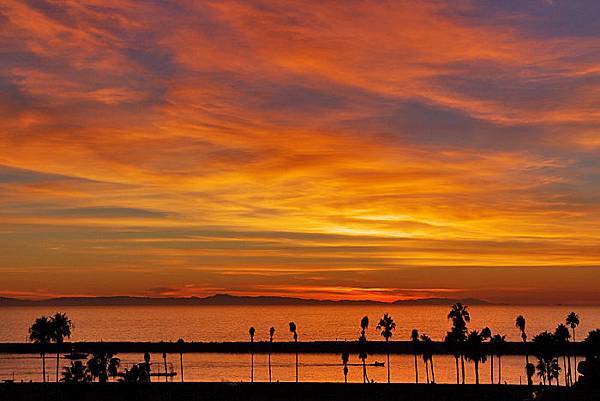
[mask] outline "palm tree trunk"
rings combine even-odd
[[[58,384],[59,380],[59,358],[60,356],[58,346],[57,344],[56,362],[56,381]]]
[[[165,373],[165,382],[168,382],[167,367],[167,363],[166,354],[164,354],[163,358]]]
[[[363,371],[363,383],[367,383],[367,379],[366,366],[366,360],[364,359],[362,359]]]
[[[571,356],[567,351],[567,357],[568,371],[568,375],[569,385],[571,386],[573,385],[572,372],[571,360]]]
[[[254,382],[254,354],[252,351],[251,356],[251,382]]]
[[[183,358],[183,354],[184,353],[180,352],[180,364],[181,378],[181,382],[184,382],[184,373]]]
[[[425,360],[426,374],[426,383],[429,384],[429,375],[428,362],[429,361]]]
[[[269,350],[268,358],[268,362],[269,378],[269,382],[273,381],[272,380],[271,362],[271,353]]]
[[[298,362],[298,353],[297,351],[295,357],[296,373],[296,383],[300,382],[299,381]]]
[[[475,377],[476,381],[475,384],[479,385],[479,362],[477,361],[474,362],[475,372]]]
[[[459,378],[459,360],[458,356],[455,356],[456,374],[456,384],[459,384],[460,379]]]
[[[432,378],[432,383],[435,384],[435,377],[434,366],[433,359],[431,356],[430,359],[431,370]]]
[[[42,365],[43,383],[47,382],[46,381],[46,368],[45,357],[45,353],[43,352],[41,353],[42,361]]]
[[[569,385],[568,381],[567,372],[566,357],[563,353],[562,360],[563,358],[563,369],[565,384],[565,386],[567,386]]]
[[[491,357],[490,366],[490,371],[491,377],[490,384],[493,384],[494,382],[494,355],[492,354],[489,356]]]
[[[498,384],[501,384],[502,370],[501,360],[501,356],[498,356]]]
[[[578,369],[577,362],[577,352],[574,352],[574,380],[575,384],[577,382],[578,374],[577,367]],[[573,333],[573,342],[576,342],[575,334],[575,330],[574,328],[572,329]]]
[[[414,359],[415,377],[415,383],[417,384],[419,383],[418,368],[418,360],[416,351],[415,351],[414,355]]]
[[[461,366],[462,380],[462,384],[465,384],[465,371],[464,356],[465,355],[461,354]]]
[[[388,351],[387,356],[387,380],[389,384],[390,382],[390,355]]]

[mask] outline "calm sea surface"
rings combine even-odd
[[[371,341],[382,340],[375,329],[378,319],[385,313],[390,313],[397,324],[393,340],[407,340],[413,327],[439,341],[450,327],[446,317],[449,308],[444,306],[276,306],[144,307],[27,307],[1,308],[0,342],[22,342],[26,340],[28,328],[36,317],[65,311],[75,323],[72,341],[174,341],[182,337],[187,341],[244,341],[248,339],[248,327],[256,327],[256,340],[267,340],[270,326],[276,327],[275,341],[291,341],[287,323],[294,320],[298,327],[300,341],[325,340],[354,340],[358,337],[360,317],[368,315],[371,321],[368,336]],[[519,332],[514,326],[515,317],[519,314],[525,315],[529,337],[542,330],[553,330],[570,311],[576,311],[582,321],[577,331],[578,339],[583,339],[589,330],[600,327],[600,307],[536,306],[472,306],[470,328],[477,329],[487,326],[495,333],[506,335],[508,340],[519,340]],[[218,381],[250,381],[251,355],[201,354],[185,354],[184,359],[185,380]],[[300,355],[300,379],[304,381],[343,381],[342,369],[337,355],[316,355]],[[17,381],[41,380],[41,362],[36,355],[0,355],[0,380],[14,377]],[[395,355],[391,359],[392,381],[413,382],[415,374],[413,356]],[[294,355],[274,354],[272,358],[273,381],[294,381]],[[502,382],[517,383],[523,379],[523,357],[502,357]],[[445,356],[434,356],[436,382],[455,382],[454,358]],[[255,355],[255,381],[268,380],[267,356]],[[378,382],[386,381],[386,367],[369,367],[369,377]],[[179,373],[175,380],[180,378],[179,355],[168,355],[167,369]],[[124,368],[142,360],[142,355],[120,354]],[[362,381],[360,366],[350,366],[349,381]],[[165,371],[161,355],[152,355],[154,372]],[[483,382],[490,381],[490,362],[482,365],[480,375]],[[385,361],[385,355],[369,355],[369,362]],[[423,362],[419,360],[419,374],[424,382],[425,372]],[[467,365],[467,380],[473,381],[472,364]],[[53,368],[55,361],[50,360],[48,376],[54,377]],[[358,356],[352,355],[351,363],[360,363]]]

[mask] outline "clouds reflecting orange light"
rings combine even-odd
[[[431,296],[474,296],[497,301],[564,302],[596,303],[600,250],[600,90],[600,33],[592,16],[599,9],[593,1],[582,6],[590,12],[580,13],[566,2],[437,2],[342,2],[338,3],[237,1],[211,2],[50,1],[28,2],[7,0],[0,7],[1,44],[0,101],[0,245],[2,249],[0,294],[34,297],[65,294],[203,295],[218,292],[242,294],[293,294],[323,298],[392,299]]]

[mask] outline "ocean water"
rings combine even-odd
[[[244,341],[248,339],[248,327],[256,327],[255,341],[267,340],[270,326],[276,327],[275,341],[291,341],[288,324],[292,320],[298,325],[299,341],[328,340],[355,340],[360,332],[359,323],[362,316],[368,315],[371,323],[368,333],[369,341],[383,340],[374,328],[383,313],[391,314],[397,325],[393,340],[407,340],[413,328],[429,335],[435,340],[441,340],[450,326],[446,317],[449,308],[445,306],[196,306],[189,307],[142,306],[112,307],[27,307],[1,308],[0,342],[22,342],[26,340],[28,328],[36,317],[65,311],[74,322],[72,341],[174,341],[180,338],[190,341]],[[581,323],[577,330],[577,339],[583,339],[589,330],[600,327],[600,307],[540,306],[503,306],[480,305],[471,307],[471,328],[478,329],[488,326],[495,333],[506,335],[508,340],[519,341],[519,332],[514,326],[515,317],[522,313],[527,321],[527,331],[530,337],[543,330],[553,330],[571,310],[578,313]],[[184,354],[184,377],[186,381],[249,381],[251,372],[251,356],[247,354],[211,354]],[[343,377],[339,354],[300,354],[300,381],[342,381]],[[38,355],[14,355],[0,354],[0,380],[13,378],[17,381],[41,380],[41,361]],[[414,359],[409,355],[392,355],[390,363],[392,382],[415,382]],[[272,375],[274,381],[295,381],[295,356],[288,354],[272,354]],[[526,382],[523,373],[524,358],[519,356],[504,356],[502,360],[502,382],[513,383]],[[436,382],[452,383],[456,381],[454,359],[450,356],[433,356]],[[254,355],[255,381],[268,381],[267,355]],[[167,358],[167,370],[178,373],[174,380],[180,380],[180,355],[171,353]],[[370,379],[380,382],[386,381],[387,368],[370,366],[368,371]],[[121,354],[122,365],[127,367],[142,360],[142,355]],[[361,367],[352,365],[349,374],[349,381],[362,381]],[[490,382],[490,361],[480,367],[481,382]],[[164,372],[162,355],[152,355],[154,372]],[[55,360],[51,358],[47,361],[47,376],[54,378]],[[421,382],[425,380],[424,362],[419,358],[418,367]],[[385,355],[370,355],[368,362],[385,362]],[[474,378],[473,365],[467,364],[467,381],[472,382]],[[357,355],[351,355],[350,364],[360,363]],[[498,380],[497,363],[495,359],[495,381]],[[69,362],[61,358],[61,364]]]

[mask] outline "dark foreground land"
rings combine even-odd
[[[527,400],[568,401],[600,400],[600,392],[559,388],[552,388],[541,391],[539,388],[513,385],[459,385],[439,384],[435,385],[397,384],[290,383],[193,383],[153,383],[139,384],[111,383],[69,384],[15,383],[0,384],[0,401],[201,401],[368,401],[394,401],[523,401]]]

